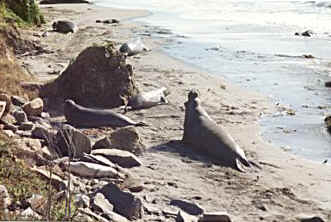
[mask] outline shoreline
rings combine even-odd
[[[163,40],[144,37],[144,41],[153,51],[127,59],[127,63],[133,65],[139,89],[146,91],[152,88],[164,86],[170,89],[171,93],[168,97],[170,104],[166,106],[160,106],[144,110],[131,112],[127,114],[134,119],[141,119],[152,122],[152,126],[145,129],[138,128],[149,150],[141,157],[144,165],[135,171],[143,181],[153,180],[140,195],[144,196],[148,193],[160,201],[158,208],[166,207],[166,200],[175,197],[189,199],[189,190],[202,198],[196,201],[209,210],[226,210],[241,221],[255,221],[262,216],[266,221],[284,216],[285,222],[301,213],[306,213],[324,217],[330,220],[331,199],[326,193],[331,184],[331,166],[319,164],[290,154],[263,141],[258,122],[260,112],[272,112],[273,108],[264,96],[225,82],[223,78],[214,76],[167,55],[160,48]],[[25,62],[30,64],[31,71],[47,78],[47,72],[51,69],[63,69],[69,57],[74,57],[86,46],[95,43],[102,42],[107,39],[123,43],[140,30],[149,29],[132,23],[131,16],[146,16],[147,11],[135,10],[126,10],[107,8],[92,5],[49,5],[53,8],[41,7],[49,15],[55,10],[62,10],[62,14],[76,21],[81,28],[81,32],[68,36],[52,33],[40,42],[55,50],[57,55],[38,56],[29,58]],[[259,161],[263,168],[260,172],[250,172],[246,174],[238,174],[229,169],[214,165],[210,168],[205,166],[206,159],[196,154],[184,154],[166,145],[171,140],[181,140],[184,115],[182,108],[187,96],[187,90],[194,87],[200,90],[204,108],[218,124],[223,124],[235,139],[248,154],[248,158]],[[125,19],[125,23],[118,26],[107,26],[95,23],[96,19],[107,18],[109,10],[113,18]],[[177,187],[163,186],[166,180],[176,180]],[[40,66],[40,62],[52,66],[47,70]],[[269,197],[262,197],[263,193],[269,191],[274,194]],[[230,173],[231,178],[226,178],[226,173]],[[256,200],[261,195],[263,202]],[[260,209],[261,205],[265,206],[266,211]],[[50,17],[57,18],[55,13]],[[169,113],[176,117],[168,117]],[[212,172],[212,178],[207,177]],[[63,45],[56,45],[62,41]],[[156,167],[153,171],[150,166]],[[81,14],[85,15],[83,20]],[[249,212],[244,214],[239,212]]]

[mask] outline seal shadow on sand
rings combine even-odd
[[[220,160],[219,160],[196,149],[195,149],[190,145],[183,143],[182,140],[170,140],[168,142],[154,146],[150,147],[146,152],[166,152],[178,154],[182,157],[185,158],[195,161],[201,162],[207,166],[214,165],[212,164],[217,165],[221,167],[229,168],[230,169],[232,167],[224,166]],[[246,171],[256,171],[259,169],[255,169],[245,168]]]

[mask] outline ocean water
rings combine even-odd
[[[269,97],[271,102],[295,111],[295,115],[287,115],[280,111],[271,115],[265,115],[260,122],[263,137],[278,147],[282,147],[305,158],[316,161],[331,159],[331,136],[325,129],[323,122],[324,116],[331,112],[331,89],[324,87],[324,82],[331,79],[331,1],[251,0],[180,0],[148,0],[96,0],[96,5],[132,9],[146,9],[152,12],[150,16],[136,19],[140,22],[170,30],[171,32],[160,37],[174,40],[163,48],[170,55],[206,70],[215,75],[220,75],[231,82],[261,93]],[[295,31],[300,33],[311,29],[314,33],[312,37],[294,36]],[[312,55],[314,59],[306,59],[302,55]]]

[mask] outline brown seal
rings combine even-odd
[[[244,152],[234,140],[230,134],[221,126],[216,123],[207,113],[202,106],[196,90],[191,90],[188,95],[188,100],[185,104],[185,113],[183,142],[196,150],[206,154],[216,159],[223,165],[226,166],[231,167],[240,171],[244,171],[242,165],[249,167],[253,165],[260,168],[258,165],[247,159]]]
[[[76,127],[101,127],[105,126],[116,127],[121,127],[130,125],[137,126],[146,126],[147,124],[140,122],[136,122],[125,116],[121,114],[117,113],[109,109],[97,109],[84,107],[75,103],[73,100],[66,100],[64,106],[64,114],[68,122],[72,125]]]

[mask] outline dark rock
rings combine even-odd
[[[5,101],[0,101],[0,118],[1,120],[2,116],[4,116],[5,111],[7,104]]]
[[[324,120],[327,128],[331,133],[331,115],[327,116]]]
[[[331,87],[331,81],[327,81],[326,83],[325,81],[325,87]]]
[[[4,106],[3,112],[1,114],[1,104],[0,107],[0,119],[5,116],[10,112],[12,103],[11,104],[11,100],[9,96],[10,95],[8,95],[4,93],[0,93],[0,101],[5,102],[5,104],[3,104]]]
[[[136,86],[132,66],[127,64],[125,55],[115,50],[111,43],[107,46],[97,46],[89,47],[79,54],[77,58],[58,78],[44,86],[41,91],[42,96],[50,98],[72,99],[78,104],[89,107],[104,107],[111,108],[123,105],[130,97],[139,92]]]
[[[96,23],[102,23],[102,21],[100,20],[96,20]]]
[[[133,154],[127,151],[120,150],[116,149],[95,149],[97,150],[93,150],[92,153],[94,155],[100,155],[104,156],[110,160],[112,162],[117,164],[122,167],[127,168],[135,167],[140,166],[142,165],[139,159]]]
[[[110,139],[106,136],[96,141],[96,143],[94,144],[92,149],[100,149],[107,148],[111,147],[111,143]]]
[[[25,112],[21,110],[17,110],[13,112],[13,115],[18,123],[21,124],[19,123],[27,122],[28,120],[27,116]]]
[[[186,202],[188,201],[178,200],[171,200],[170,205],[171,205],[175,206],[179,208],[187,213],[191,214],[192,215],[198,215],[203,214],[203,209],[201,207],[194,203]]]
[[[119,22],[119,20],[115,19],[107,19],[102,22],[105,24],[118,24]]]
[[[84,134],[70,125],[64,124],[61,129],[60,129],[56,135],[56,142],[58,146],[58,154],[61,156],[69,156],[75,158],[82,156],[83,156],[84,153],[90,153],[91,151],[91,142],[89,138]]]
[[[298,220],[301,222],[324,222],[326,221],[321,218],[317,216],[309,217],[304,217],[306,216],[302,217]]]
[[[100,192],[103,193],[103,194],[114,207],[114,212],[115,212],[129,219],[130,220],[136,220],[142,218],[143,212],[143,208],[142,210],[143,205],[141,200],[130,193],[121,191],[115,184],[108,184],[102,188]]]
[[[21,106],[25,104],[27,101],[26,102],[25,98],[17,96],[11,96],[11,100],[13,105],[17,106]]]
[[[41,125],[36,125],[34,129],[33,129],[31,133],[33,138],[42,139],[47,140],[45,141],[51,140],[51,138],[55,137],[56,134],[55,133],[51,133],[47,128]]]
[[[4,122],[4,130],[10,130],[14,132],[16,132],[18,129],[18,127],[10,123],[6,122]]]

